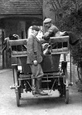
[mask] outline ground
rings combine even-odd
[[[0,115],[82,115],[82,92],[78,92],[78,90],[75,84],[72,86],[70,86],[70,90],[69,94],[70,96],[70,100],[69,104],[65,104],[64,98],[59,98],[59,92],[57,91],[53,92],[53,95],[55,96],[43,97],[37,98],[31,95],[33,94],[29,93],[23,93],[22,97],[23,97],[21,101],[21,106],[19,107],[16,106],[16,99],[14,90],[12,90],[11,91],[10,86],[14,84],[13,83],[12,70],[5,70],[0,72]]]

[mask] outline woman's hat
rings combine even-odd
[[[37,26],[32,26],[32,30],[40,31],[39,30],[41,29]]]

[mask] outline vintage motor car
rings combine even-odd
[[[67,62],[66,58],[61,62],[60,63],[60,58],[61,54],[65,56],[64,57],[69,53],[69,36],[62,36],[58,37],[51,37],[50,40],[51,52],[49,54],[45,55],[42,63],[42,67],[44,74],[43,78],[42,79],[42,87],[40,87],[44,90],[50,91],[50,93],[53,89],[53,91],[58,90],[60,92],[60,96],[63,96],[65,99],[65,103],[68,104],[69,102],[69,88],[68,77],[67,66],[68,60]],[[20,39],[16,40],[8,40],[7,43],[7,48],[9,48],[11,53],[11,62],[13,73],[13,81],[14,85],[9,87],[12,89],[15,89],[16,96],[16,100],[17,106],[20,106],[21,99],[22,93],[32,92],[32,80],[31,75],[32,75],[30,67],[26,64],[27,56],[27,49],[26,47],[27,39]],[[16,47],[20,45],[21,46],[21,50],[20,51],[15,49],[14,51],[12,48],[12,47]],[[35,94],[34,96],[36,96]]]

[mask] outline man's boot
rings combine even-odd
[[[48,93],[42,91],[41,88],[41,78],[38,78],[36,81],[36,93],[42,95],[48,95]]]

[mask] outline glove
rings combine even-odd
[[[38,64],[37,60],[34,60],[33,63],[35,66]]]

